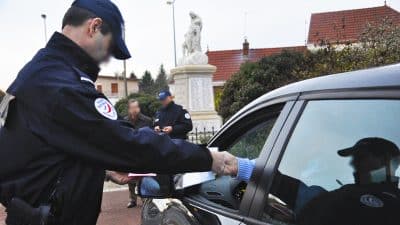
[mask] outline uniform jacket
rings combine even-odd
[[[162,108],[156,113],[155,126],[159,126],[162,129],[167,126],[172,126],[173,129],[171,133],[169,134],[171,138],[176,139],[187,139],[187,135],[193,128],[192,121],[190,115],[182,106],[178,105],[172,102],[167,106]]]
[[[118,118],[115,110],[104,95],[96,91],[94,85],[99,69],[91,57],[72,41],[60,33],[55,33],[45,48],[40,50],[23,68],[7,91],[17,98],[10,103],[5,125],[0,131],[0,202],[6,206],[12,197],[19,197],[32,205],[37,206],[48,200],[51,192],[57,190],[56,199],[61,209],[60,224],[69,224],[95,225],[100,208],[105,170],[112,170],[126,172],[152,172],[164,174],[171,174],[192,171],[210,171],[212,161],[209,151],[183,141],[175,142],[165,135],[160,135],[147,128],[134,130],[131,124]]]

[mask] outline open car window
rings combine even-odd
[[[278,118],[283,107],[283,105],[276,106],[273,106],[253,112],[237,121],[216,140],[212,145],[212,147],[218,147],[220,151],[228,151],[238,157],[253,159],[257,159],[260,154],[273,127]],[[222,207],[238,210],[242,199],[246,190],[247,183],[245,182],[229,176],[222,176],[224,177],[219,177],[214,181],[203,183],[198,190],[200,195],[210,201]]]

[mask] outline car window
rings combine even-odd
[[[267,138],[273,127],[276,121],[277,116],[273,116],[267,120],[256,125],[252,128],[246,132],[235,141],[228,150],[232,154],[238,157],[253,159],[256,159],[259,155],[265,143]]]
[[[274,224],[382,224],[381,221],[390,218],[393,212],[397,213],[400,208],[400,192],[398,186],[398,176],[400,136],[400,101],[394,100],[326,100],[308,102],[289,140],[274,178],[262,219]]]
[[[258,158],[279,115],[283,107],[283,104],[262,109],[245,116],[238,121],[235,122],[214,141],[210,145],[213,147],[217,147],[221,150],[228,151],[238,157],[254,159]],[[239,210],[239,208],[246,191],[247,182],[235,178],[230,176],[221,176],[214,180],[201,184],[198,191],[201,196],[214,203],[224,208]]]

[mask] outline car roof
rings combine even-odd
[[[374,88],[378,87],[380,88],[400,86],[400,63],[391,65],[360,70],[323,76],[293,83],[274,90],[263,95],[249,104],[249,106],[284,96],[297,94],[307,92],[330,90],[352,89],[367,88]]]

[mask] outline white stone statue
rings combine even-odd
[[[185,35],[185,41],[182,46],[183,50],[183,56],[179,63],[181,65],[203,65],[208,63],[208,59],[207,55],[202,52],[201,43],[202,20],[198,15],[191,11],[189,14],[191,18],[191,23],[189,29]]]

